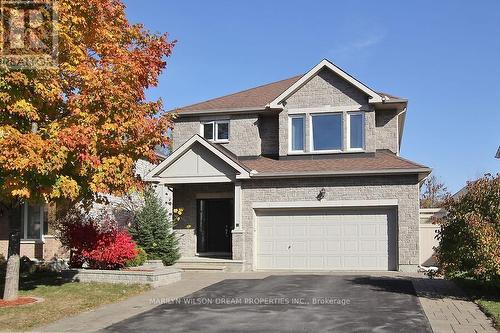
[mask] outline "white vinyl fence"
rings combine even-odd
[[[438,246],[438,242],[436,238],[437,232],[441,226],[432,223],[433,218],[438,218],[443,217],[446,213],[445,209],[439,208],[428,208],[426,209],[420,209],[420,214],[419,237],[420,242],[419,246],[420,250],[420,263],[425,266],[433,265],[436,263],[434,247]]]

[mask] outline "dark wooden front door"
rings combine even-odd
[[[233,204],[234,206],[233,199],[200,199],[198,202],[198,214],[197,237],[197,249],[198,253],[223,253],[227,254],[231,253],[231,231],[233,228]]]

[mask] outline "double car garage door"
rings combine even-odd
[[[359,209],[353,210],[323,209],[289,210],[263,210],[257,211],[256,260],[257,269],[298,270],[396,270],[396,222],[395,212],[387,209]]]

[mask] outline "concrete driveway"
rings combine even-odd
[[[285,332],[320,332],[324,331],[345,332],[398,332],[402,331],[423,332],[432,332],[426,316],[423,311],[411,281],[404,279],[388,277],[340,275],[272,275],[261,279],[227,279],[209,286],[178,300],[160,299],[156,301],[165,303],[152,309],[107,327],[102,332],[217,332],[255,332],[262,331]]]

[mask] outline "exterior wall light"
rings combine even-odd
[[[323,199],[324,199],[326,192],[325,188],[322,188],[316,197],[317,200],[320,201]]]

